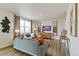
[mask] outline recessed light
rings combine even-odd
[[[40,15],[41,16],[42,16],[41,12]]]

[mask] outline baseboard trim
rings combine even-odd
[[[5,49],[9,47],[12,47],[14,45],[10,45],[2,48],[0,48],[0,50]]]

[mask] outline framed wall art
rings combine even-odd
[[[77,37],[77,4],[73,4],[70,15],[70,34],[73,36]]]
[[[58,36],[57,35],[57,21],[53,21],[53,31],[54,35]]]

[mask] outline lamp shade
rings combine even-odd
[[[33,30],[36,30],[36,28],[33,28]]]
[[[19,29],[15,29],[15,32],[18,33],[19,33]]]

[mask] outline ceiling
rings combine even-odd
[[[65,13],[69,4],[67,3],[0,3],[0,9],[5,10],[6,10],[13,13],[17,15],[19,15],[26,18],[36,20],[50,19],[52,19],[57,18],[63,16]]]

